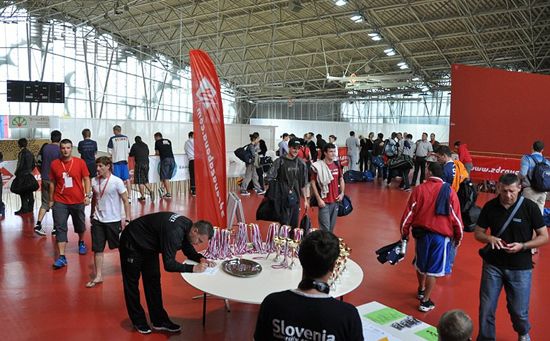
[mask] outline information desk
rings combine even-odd
[[[184,280],[197,289],[203,292],[203,325],[205,321],[206,293],[225,299],[250,304],[260,304],[267,295],[274,292],[297,288],[302,276],[302,269],[297,258],[292,269],[273,269],[272,265],[280,264],[283,258],[281,255],[278,262],[273,261],[275,255],[271,254],[267,260],[266,255],[252,254],[244,254],[242,258],[254,260],[262,266],[262,270],[256,277],[242,278],[227,274],[220,268],[222,261],[218,259],[216,267],[205,273],[181,273]],[[357,288],[363,280],[363,272],[360,266],[352,260],[348,259],[345,270],[336,284],[335,288],[331,290],[330,295],[334,297],[341,297]]]
[[[418,320],[411,316],[408,316],[394,309],[374,301],[357,307],[359,314],[360,314],[363,327],[363,335],[365,340],[380,341],[407,341],[411,340],[426,341],[438,341],[437,328]]]

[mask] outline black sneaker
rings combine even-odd
[[[434,309],[435,308],[435,304],[429,299],[426,301],[421,301],[418,309],[423,312],[427,312]]]
[[[166,321],[157,325],[153,324],[153,329],[162,331],[166,331],[174,333],[177,333],[181,331],[181,326],[170,321]]]
[[[55,227],[54,226],[51,232],[51,235],[54,236],[56,236],[57,231]]]
[[[46,236],[46,233],[42,227],[42,226],[37,224],[34,228],[34,232],[37,234],[41,236]]]
[[[418,296],[416,296],[418,300],[422,300],[424,298],[425,294],[425,290],[419,289],[418,288],[417,295]]]
[[[139,333],[144,334],[150,334],[152,331],[148,324],[143,324],[141,325],[134,325],[134,327]]]

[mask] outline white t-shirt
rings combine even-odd
[[[121,135],[115,135],[110,138],[108,144],[108,150],[112,157],[112,162],[115,163],[123,161],[127,162],[130,149],[130,143],[128,137],[124,135],[120,134]]]
[[[126,192],[126,188],[123,181],[119,178],[111,174],[108,180],[104,178],[96,177],[92,179],[92,187],[94,195],[97,201],[94,214],[94,218],[99,221],[104,223],[108,223],[121,221],[123,216],[122,211],[123,207],[120,195]]]

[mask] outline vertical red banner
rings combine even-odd
[[[197,213],[198,219],[204,219],[219,227],[226,227],[227,223],[226,208],[226,159],[224,119],[220,83],[214,65],[206,52],[199,50],[190,50],[190,60],[192,80],[194,143],[195,153],[195,170]]]

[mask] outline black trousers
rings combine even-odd
[[[136,246],[134,241],[123,232],[120,241],[120,260],[126,306],[130,319],[134,325],[142,325],[147,323],[146,316],[140,302],[139,281],[141,275],[150,318],[153,325],[159,325],[169,320],[168,315],[163,306],[160,276],[159,254],[152,252],[146,252],[140,249]]]
[[[190,189],[192,193],[195,193],[195,188],[196,190],[195,183],[195,175],[194,164],[194,160],[189,160],[189,165],[190,183]]]
[[[415,167],[412,180],[412,184],[415,185],[419,171],[420,169],[420,180],[419,184],[422,184],[425,178],[426,161],[426,157],[416,157],[414,163]]]
[[[359,163],[360,167],[360,171],[363,172],[367,170],[368,170],[369,157],[367,153],[360,153]]]
[[[293,206],[289,208],[284,208],[283,213],[279,222],[282,225],[287,225],[292,227],[293,228],[297,228],[298,226],[298,221],[300,208],[300,204],[298,201],[298,204]]]
[[[27,193],[20,194],[21,206],[20,210],[22,213],[31,212],[33,211],[34,203],[34,197],[33,192],[25,192]]]

